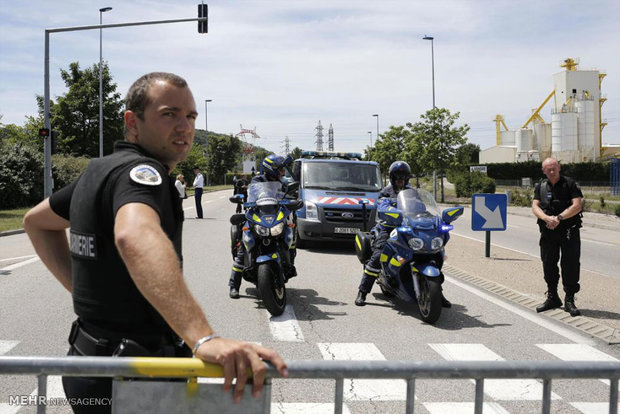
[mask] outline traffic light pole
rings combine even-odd
[[[50,85],[49,62],[49,38],[51,33],[90,30],[108,28],[149,25],[188,22],[204,22],[208,20],[208,16],[195,18],[181,19],[154,21],[134,22],[115,24],[84,26],[45,29],[45,46],[44,69],[44,119],[45,127],[51,131],[50,112]],[[45,138],[44,145],[44,198],[49,197],[52,193],[53,184],[52,180],[51,161],[51,133]]]

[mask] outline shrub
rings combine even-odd
[[[42,200],[43,196],[43,156],[34,149],[18,143],[16,144],[5,144],[0,147],[0,209],[6,209],[30,206]]]
[[[532,205],[533,194],[529,191],[516,189],[517,190],[513,190],[512,197],[512,205],[519,206],[528,207]]]
[[[54,191],[55,191],[69,184],[79,177],[80,174],[85,170],[91,160],[86,157],[75,157],[62,154],[57,154],[52,156],[52,173],[54,181]]]
[[[600,200],[600,204],[601,208],[604,208],[606,204],[605,201],[604,196],[601,195],[599,199]]]
[[[615,210],[615,212],[616,216],[620,217],[620,205],[616,205]]]
[[[495,180],[486,176],[486,175],[479,172],[475,172],[471,173],[467,172],[456,176],[454,180],[455,190],[457,197],[470,197],[475,193],[495,193],[496,186],[495,184]]]

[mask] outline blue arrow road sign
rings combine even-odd
[[[506,231],[507,199],[506,194],[474,194],[472,197],[472,231]]]

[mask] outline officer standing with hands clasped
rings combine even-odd
[[[75,182],[53,194],[29,211],[24,218],[24,227],[42,261],[66,289],[72,293],[74,309],[78,317],[71,330],[69,355],[108,356],[192,356],[223,366],[225,374],[224,391],[230,390],[235,379],[233,398],[237,402],[241,400],[249,368],[253,373],[252,393],[256,398],[261,392],[266,369],[263,360],[271,362],[282,376],[287,376],[286,364],[274,350],[259,345],[217,336],[184,281],[181,268],[182,205],[169,173],[187,156],[193,143],[197,113],[194,98],[185,80],[171,73],[150,73],[139,78],[130,88],[126,98],[125,125],[125,141],[115,142],[115,153],[99,159],[93,159],[86,170]],[[63,384],[67,398],[110,398],[112,393],[111,378],[63,377]],[[110,412],[111,406],[87,406],[73,405],[74,412]],[[70,226],[70,240],[64,231]]]
[[[195,196],[196,214],[197,214],[196,219],[203,219],[203,212],[201,202],[203,191],[204,182],[204,178],[197,167],[194,167],[193,170],[195,177],[193,185],[195,191],[194,198]]]
[[[560,164],[553,158],[546,158],[542,164],[542,170],[547,178],[540,181],[535,187],[532,208],[533,214],[538,218],[537,222],[541,233],[540,244],[541,259],[543,263],[544,278],[547,285],[546,300],[536,308],[537,312],[542,312],[547,310],[561,307],[562,303],[557,292],[560,275],[558,267],[558,260],[560,260],[562,281],[565,294],[564,309],[572,316],[579,316],[580,312],[575,304],[575,295],[580,289],[579,281],[580,263],[580,240],[581,214],[583,203],[583,194],[573,178],[560,175]]]

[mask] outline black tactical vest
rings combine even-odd
[[[177,255],[181,261],[181,239],[183,215],[181,201],[166,168],[156,160],[147,156],[139,146],[124,142],[118,142],[114,148],[118,151],[111,155],[100,159],[93,159],[77,183],[71,200],[70,213],[71,228],[70,243],[72,259],[73,294],[74,310],[82,320],[104,327],[144,334],[160,334],[169,333],[170,329],[160,315],[147,301],[138,290],[130,276],[115,246],[113,229],[114,223],[111,189],[121,169],[127,173],[130,166],[144,163],[156,167],[162,177],[161,186],[167,186],[170,197],[161,207],[161,226],[174,245]]]
[[[540,208],[548,215],[556,216],[569,207],[572,203],[571,191],[571,186],[574,185],[574,181],[571,177],[560,176],[560,180],[553,187],[547,178],[544,178],[539,181],[540,198],[539,203]],[[581,220],[582,214],[580,213],[564,220],[559,224],[563,227],[571,227],[575,225],[581,226]],[[538,219],[539,225],[544,225],[543,221]]]

